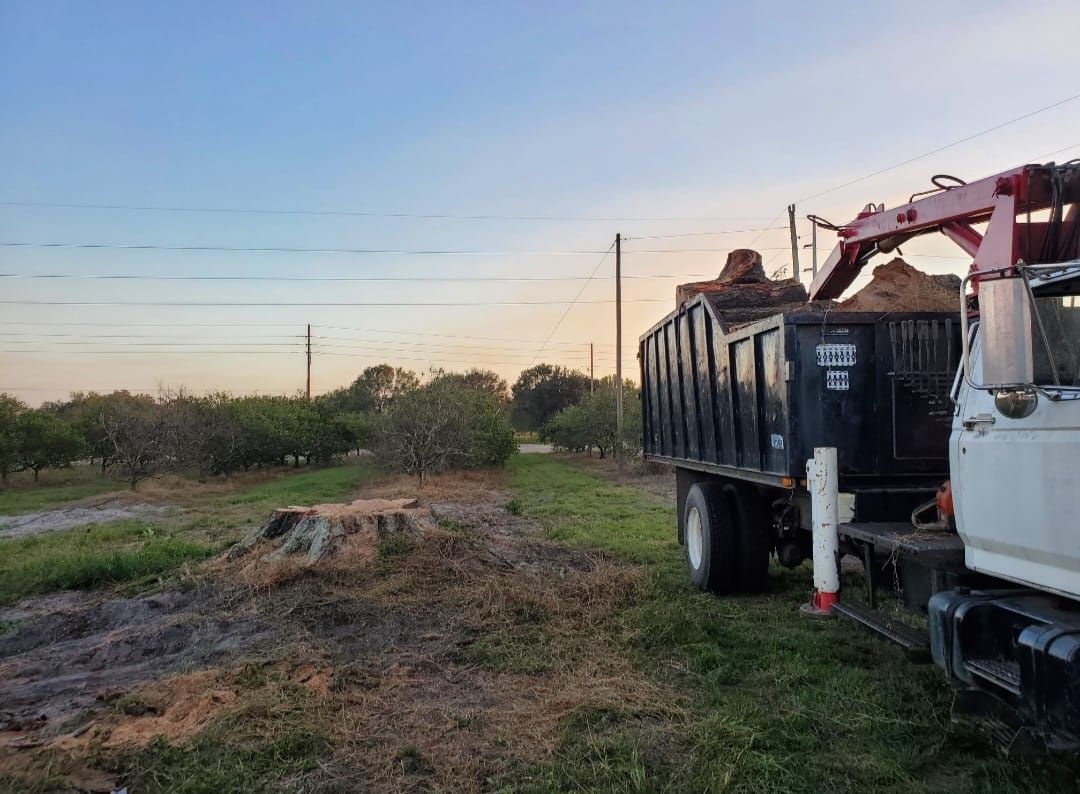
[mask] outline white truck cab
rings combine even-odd
[[[1049,267],[1026,268],[1023,276],[983,282],[980,287],[981,322],[970,327],[971,344],[966,369],[960,373],[950,445],[950,469],[957,528],[965,546],[966,565],[969,569],[1080,600],[1080,492],[1076,476],[1080,468],[1080,262]]]

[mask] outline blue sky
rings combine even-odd
[[[765,227],[789,202],[906,159],[1080,92],[1071,60],[1080,9],[1074,2],[861,4],[583,3],[28,3],[0,2],[0,200],[153,206],[678,219],[528,221],[168,212],[0,206],[0,238],[6,241],[277,247],[532,251],[605,250],[617,230],[630,237],[705,232],[711,235],[627,243],[626,273],[667,277],[628,281],[626,297],[666,302],[628,304],[625,316],[626,365],[633,370],[633,340],[666,311],[676,283],[688,274],[716,273],[727,249],[756,242],[772,268],[790,264],[785,230],[720,235],[716,231]],[[292,391],[303,383],[301,355],[164,354],[165,342],[188,340],[193,350],[223,338],[250,352],[293,337],[310,321],[339,355],[315,357],[316,391],[341,385],[367,364],[390,358],[410,367],[486,365],[511,379],[531,361],[567,306],[275,308],[2,306],[4,320],[38,325],[0,325],[1,348],[58,351],[0,355],[0,388],[18,388],[33,403],[78,388],[151,388],[160,383],[242,391]],[[14,273],[357,275],[385,277],[588,276],[600,256],[390,256],[1,248],[0,271]],[[583,282],[349,283],[2,281],[8,300],[331,301],[354,302],[570,300]],[[1074,102],[803,205],[798,210],[845,221],[869,201],[898,202],[941,170],[974,179],[1073,145],[1054,160],[1080,155],[1080,102]],[[581,304],[570,311],[539,358],[583,367],[588,342],[596,343],[598,375],[613,370],[613,308],[608,304]],[[137,337],[159,345],[146,353],[88,354],[91,349],[118,349]],[[586,287],[582,300],[609,300],[612,282],[604,277]],[[934,272],[967,268],[962,259],[912,259]],[[946,242],[925,241],[911,254],[956,255]],[[282,323],[281,327],[198,327],[176,323]],[[715,251],[661,255],[639,251],[693,247]]]

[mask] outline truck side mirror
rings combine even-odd
[[[995,389],[1032,384],[1034,377],[1034,368],[1031,306],[1028,297],[1024,280],[1016,277],[980,281],[979,292],[981,355],[981,383],[974,383],[965,354],[965,375],[972,387],[987,389]]]

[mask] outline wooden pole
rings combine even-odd
[[[788,207],[789,226],[792,257],[792,273],[795,280],[800,278],[798,242],[795,220],[795,205],[791,203]]]
[[[309,402],[311,398],[311,369],[312,359],[311,336],[311,325],[307,324],[306,347],[306,398]]]
[[[590,343],[590,394],[593,394],[595,381],[594,370],[594,347],[593,343]]]
[[[623,387],[622,364],[622,306],[621,277],[621,234],[617,234],[615,239],[616,259],[616,388],[616,428],[618,441],[616,445],[616,458],[620,469],[622,465],[622,457],[621,444],[623,425]]]

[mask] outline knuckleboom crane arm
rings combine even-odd
[[[911,238],[935,232],[942,233],[973,258],[971,272],[980,272],[1015,265],[1020,258],[1029,263],[1037,261],[1049,225],[1047,221],[1018,221],[1018,217],[1050,208],[1068,192],[1074,202],[1080,190],[1080,168],[1026,165],[975,182],[946,187],[932,194],[893,208],[870,204],[853,220],[838,229],[840,241],[818,272],[809,289],[810,300],[838,298],[874,254],[891,252]],[[1068,171],[1056,188],[1054,173]],[[1075,205],[1065,223],[1076,224]],[[986,228],[980,232],[973,225],[986,222]]]

